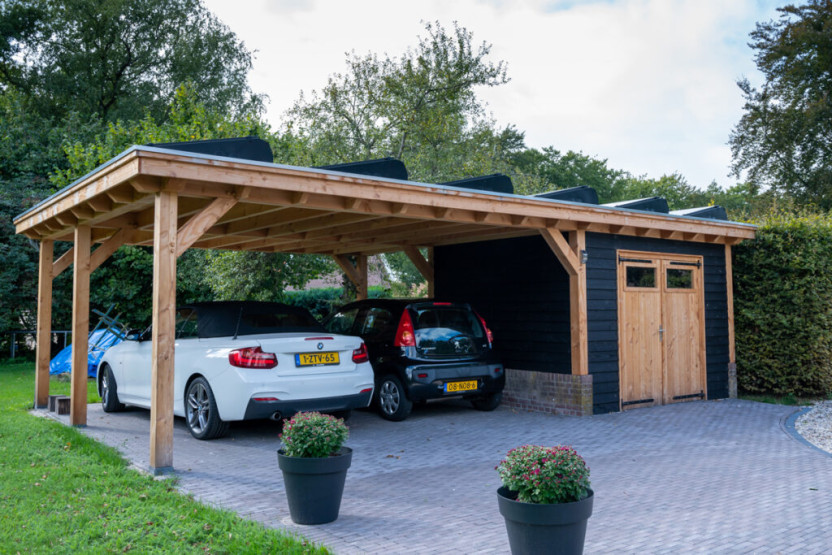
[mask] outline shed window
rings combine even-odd
[[[692,270],[680,269],[667,269],[666,277],[667,283],[667,288],[672,289],[693,289],[693,274]]]
[[[646,267],[628,266],[626,269],[626,282],[628,287],[647,288],[656,288],[656,272],[654,267]]]

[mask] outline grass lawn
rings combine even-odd
[[[134,551],[144,553],[329,553],[326,549],[299,537],[287,535],[240,518],[233,513],[207,507],[176,491],[174,479],[158,480],[130,469],[115,449],[97,443],[75,430],[52,420],[28,414],[34,395],[34,363],[0,363],[0,528],[0,553],[31,552],[89,552]],[[50,393],[69,393],[69,381],[51,380]],[[91,402],[98,398],[91,383],[88,397]]]

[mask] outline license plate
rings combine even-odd
[[[308,366],[335,365],[340,364],[339,354],[338,352],[323,352],[319,353],[300,353],[295,355],[296,365],[297,367]]]
[[[468,381],[450,382],[445,383],[445,387],[444,391],[447,393],[475,390],[477,389],[477,381],[475,380]]]

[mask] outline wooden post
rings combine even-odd
[[[75,228],[74,237],[73,282],[72,347],[71,378],[71,399],[70,424],[74,426],[86,426],[87,422],[88,345],[89,323],[90,248],[91,240],[91,228],[87,225],[80,225]]]
[[[363,254],[356,255],[356,263],[360,281],[357,285],[357,294],[356,296],[357,300],[364,300],[368,298],[368,272],[367,255]]]
[[[431,280],[428,281],[428,296],[431,298],[435,298],[435,258],[434,247],[428,247],[427,252],[428,255],[427,260],[430,267],[434,270],[434,274]]]
[[[45,408],[48,402],[49,388],[49,368],[51,356],[51,329],[52,307],[52,284],[53,280],[52,271],[54,248],[54,242],[50,240],[44,240],[40,242],[39,257],[38,313],[37,318],[36,376],[35,381],[35,399],[34,404],[35,408]]]
[[[351,261],[349,256],[345,255],[333,255],[333,258],[345,273],[347,277],[356,287],[357,291],[356,296],[357,300],[362,300],[368,298],[367,255],[355,255],[355,264]]]
[[[161,191],[155,197],[153,290],[152,297],[152,365],[151,390],[150,466],[156,475],[172,470],[173,464],[174,339],[176,290],[177,222],[177,196],[175,192]]]
[[[577,274],[569,276],[570,284],[570,323],[572,375],[588,375],[588,341],[587,296],[586,265],[582,260],[582,256],[586,248],[586,236],[584,230],[577,230],[569,233],[569,246],[578,261]]]
[[[733,294],[732,252],[731,244],[725,244],[725,251],[726,292],[727,301],[729,363],[728,367],[729,381],[729,398],[737,398],[736,352],[735,341],[734,307]]]
[[[429,258],[425,259],[417,248],[413,246],[407,246],[404,250],[405,253],[415,266],[420,273],[425,279],[428,285],[428,297],[434,297],[434,268],[432,262],[432,247],[429,251]]]
[[[582,260],[583,253],[586,249],[586,234],[584,230],[570,231],[568,243],[563,237],[562,233],[557,229],[542,228],[540,231],[542,236],[561,263],[569,276],[570,304],[571,366],[573,375],[588,375],[588,338],[586,265]]]

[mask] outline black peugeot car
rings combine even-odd
[[[358,335],[365,341],[375,376],[374,402],[381,415],[388,420],[402,421],[410,414],[413,404],[433,399],[460,396],[470,400],[478,410],[493,410],[500,404],[505,380],[504,366],[493,355],[491,333],[485,322],[468,304],[409,299],[369,299],[348,304],[333,313],[323,323],[330,333]]]

